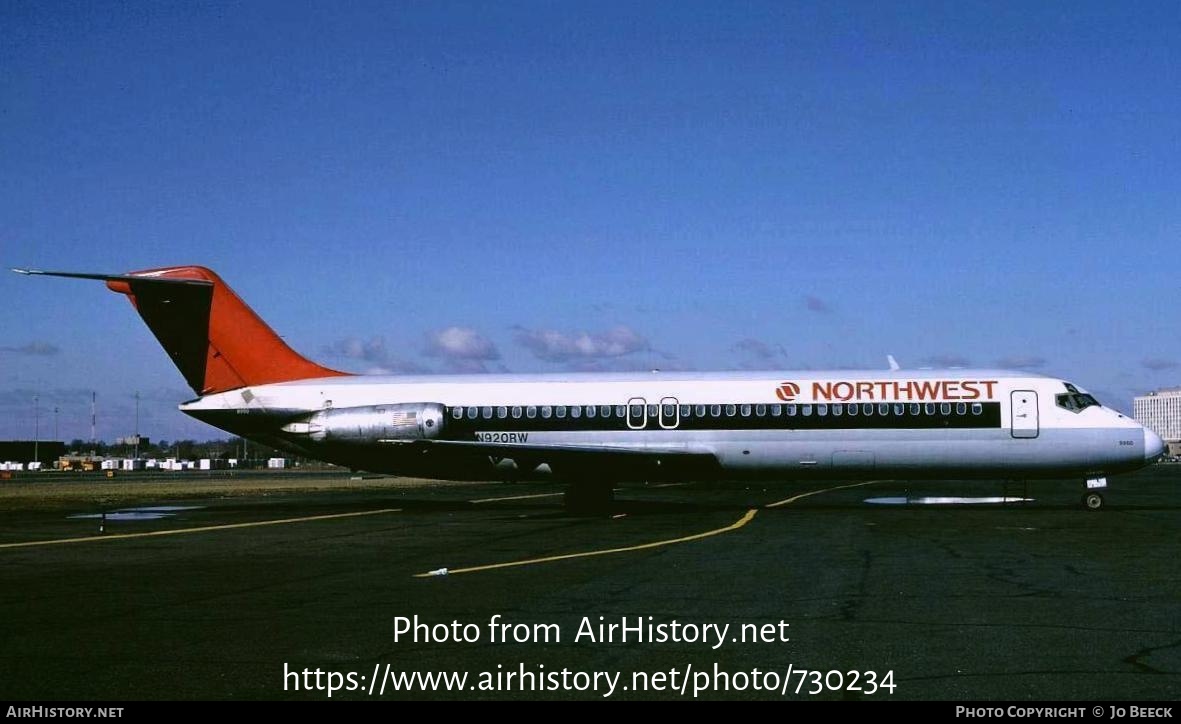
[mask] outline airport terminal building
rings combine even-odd
[[[1178,455],[1181,451],[1181,387],[1160,389],[1134,398],[1134,418],[1142,425],[1156,432],[1168,445],[1169,455]]]

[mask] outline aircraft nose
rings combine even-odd
[[[1144,442],[1144,452],[1146,461],[1152,461],[1162,454],[1164,450],[1164,445],[1162,439],[1154,432],[1145,427],[1143,430]]]

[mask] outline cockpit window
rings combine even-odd
[[[1078,413],[1090,406],[1100,406],[1100,404],[1092,395],[1077,392],[1073,385],[1067,384],[1066,387],[1073,391],[1069,393],[1056,395],[1056,405],[1071,412]]]

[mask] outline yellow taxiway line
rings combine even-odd
[[[0,549],[22,548],[66,544],[142,538],[177,535],[266,526],[376,515],[398,512],[402,509],[378,509],[365,511],[260,521],[163,530],[145,532],[102,535],[0,544]]]
[[[737,521],[725,527],[677,538],[652,542],[631,546],[555,555],[538,558],[447,570],[447,575],[451,575],[530,565],[579,558],[598,556],[656,548],[703,539],[740,529],[752,520],[757,513],[758,509],[750,509]],[[419,573],[413,576],[419,578],[432,577],[440,574],[435,572]]]
[[[735,531],[747,525],[757,514],[760,508],[753,508],[746,511],[743,516],[733,523],[727,526],[691,535],[629,546],[555,555],[529,559],[452,569],[442,569],[413,575],[417,578],[422,578],[478,572],[546,563],[574,559],[623,553],[669,546],[703,539]],[[766,508],[773,508],[785,506],[804,498],[838,490],[885,482],[884,480],[874,480],[808,491],[761,507]],[[512,498],[500,498],[474,502],[489,502],[493,500],[506,500]],[[542,496],[517,496],[521,497],[544,497]]]
[[[817,490],[807,492],[765,505],[764,508],[774,508],[788,505],[798,500],[823,493],[844,489],[864,486],[877,483],[886,482],[886,480],[872,480],[868,481],[855,483]]]
[[[470,500],[469,503],[478,504],[502,501],[507,501],[551,497],[563,495],[562,491],[553,493],[535,494],[501,497]]]

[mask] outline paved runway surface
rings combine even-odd
[[[624,486],[611,516],[580,518],[564,514],[557,484],[425,484],[335,479],[326,490],[300,479],[290,486],[237,495],[199,485],[121,487],[113,498],[98,481],[37,501],[36,492],[0,499],[0,699],[325,699],[329,672],[339,673],[332,698],[600,698],[665,698],[740,698],[806,698],[817,685],[809,671],[824,672],[819,698],[984,699],[1176,699],[1181,685],[1181,465],[1162,465],[1112,481],[1103,512],[1082,511],[1080,481],[1034,482],[1025,503],[919,503],[920,498],[1024,496],[1024,489],[999,482],[890,481],[852,487],[847,482]],[[584,616],[589,624],[652,623],[669,638],[704,637],[704,641],[577,638]],[[394,691],[398,675],[417,671],[468,674],[461,691]],[[398,631],[400,616],[430,624],[468,624],[469,642],[422,640]],[[524,643],[492,641],[496,614],[502,636],[545,638]],[[868,672],[894,688],[867,694]],[[93,516],[108,512],[103,536]],[[430,632],[453,639],[454,626]],[[449,575],[417,576],[445,567]]]

